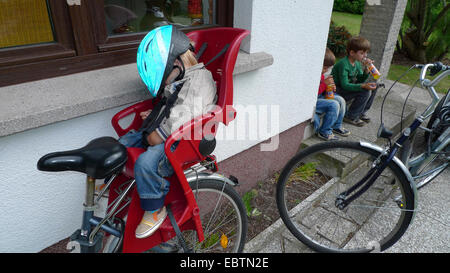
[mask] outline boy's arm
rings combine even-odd
[[[361,63],[360,65],[361,65],[359,70],[358,77],[357,76],[358,83],[363,83],[368,79],[370,74],[368,73],[370,72],[366,71],[365,66],[364,67]]]

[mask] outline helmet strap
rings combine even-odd
[[[182,61],[180,56],[178,56],[177,59],[181,63],[182,67],[176,66],[174,67],[180,70],[180,74],[178,76],[175,80],[176,81],[178,81],[184,78],[185,71],[185,67],[183,61]]]

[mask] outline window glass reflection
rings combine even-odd
[[[156,27],[169,24],[181,27],[215,24],[215,0],[105,0],[104,13],[105,11],[106,24],[109,35],[114,35],[133,32],[147,32]]]

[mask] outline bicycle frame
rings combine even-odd
[[[111,235],[123,240],[123,226],[121,231],[111,225],[111,220],[118,214],[122,212],[131,202],[131,191],[136,182],[133,178],[124,182],[120,182],[120,186],[114,189],[118,195],[110,204],[106,210],[106,216],[102,218],[94,216],[94,212],[100,200],[110,188],[117,176],[117,174],[108,179],[104,188],[97,194],[95,192],[95,179],[87,177],[87,186],[84,206],[83,217],[81,228],[73,233],[68,248],[74,248],[74,251],[89,252],[99,252],[104,234],[98,231],[102,230]],[[214,161],[206,164],[196,164],[185,171],[186,178],[189,183],[204,179],[215,180],[235,186],[238,183],[220,174],[206,172],[208,169],[208,165],[213,165]],[[121,203],[127,198],[125,205]]]
[[[408,138],[413,135],[423,122],[427,118],[432,114],[439,101],[439,97],[433,87],[442,80],[445,76],[450,75],[450,70],[445,71],[442,73],[432,81],[425,79],[426,70],[433,64],[427,64],[422,69],[420,77],[422,85],[427,89],[432,99],[431,104],[426,108],[424,112],[415,119],[410,126],[403,131],[392,147],[388,147],[381,151],[380,155],[375,161],[372,167],[362,179],[350,188],[339,194],[335,202],[336,207],[342,210],[371,187],[377,178],[384,170],[390,162],[394,159],[396,154]],[[424,153],[412,161],[414,169],[420,168],[422,166],[431,162],[438,154],[427,155]],[[450,128],[446,128],[448,129],[440,136],[441,142],[436,144],[437,147],[433,147],[433,152],[440,152],[447,147],[450,142]],[[448,161],[447,163],[427,173],[432,173],[434,175],[425,183],[421,183],[419,186],[421,187],[444,170],[449,165]],[[406,167],[402,169],[407,172],[410,177],[412,175]]]
[[[450,163],[447,162],[423,174],[417,175],[420,171],[434,160],[438,155],[438,153],[443,151],[450,143],[450,128],[447,128],[440,136],[437,141],[435,141],[431,147],[431,153],[425,152],[408,161],[409,170],[413,175],[415,180],[420,178],[427,177],[425,180],[417,184],[417,188],[421,188],[435,177],[441,173]]]

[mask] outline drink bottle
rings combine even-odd
[[[377,80],[379,79],[381,75],[377,68],[372,64],[368,65],[367,67],[370,73],[376,81]]]
[[[334,97],[334,87],[332,85],[328,85],[325,92],[325,99],[333,99]]]

